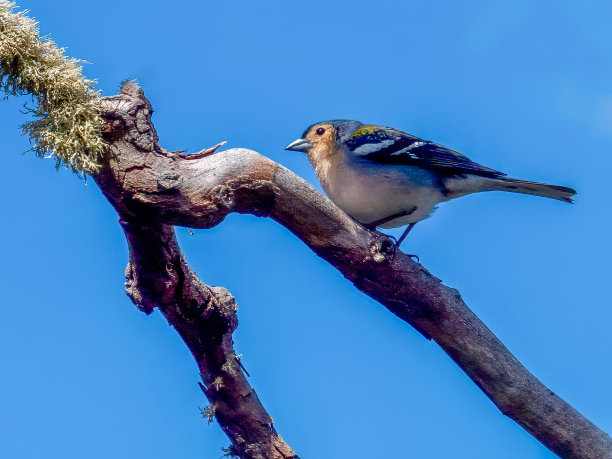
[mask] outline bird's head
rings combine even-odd
[[[300,138],[289,144],[285,149],[288,150],[305,152],[310,157],[329,154],[337,150],[337,148],[345,143],[362,125],[362,123],[351,120],[333,120],[315,123],[306,129]]]

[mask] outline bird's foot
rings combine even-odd
[[[396,252],[399,251],[399,247],[402,241],[398,241],[394,236],[388,235],[379,231],[374,228],[368,227],[368,225],[364,225],[368,231],[377,237],[382,238],[382,241],[380,242],[379,249],[380,253],[384,254],[393,258],[394,258]],[[409,257],[420,263],[420,259],[418,255],[414,254],[404,254]]]
[[[391,235],[386,234],[376,229],[376,226],[371,224],[362,224],[370,233],[377,237],[385,238],[385,243],[390,244],[397,248],[398,244],[397,238]]]
[[[361,223],[361,225],[374,235],[378,237],[384,238],[380,245],[380,252],[389,255],[393,258],[396,252],[405,238],[415,225],[415,223],[411,223],[404,232],[398,239],[391,235],[386,234],[378,230],[377,227],[380,221],[377,221],[372,223],[366,224]],[[404,254],[419,263],[420,263],[420,259],[418,255],[414,254]],[[392,217],[396,219],[396,216]]]

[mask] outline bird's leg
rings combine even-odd
[[[362,226],[371,233],[372,233],[379,237],[384,237],[388,239],[392,239],[394,243],[397,243],[397,239],[394,236],[388,235],[376,229],[376,225],[374,224],[366,224],[356,221],[358,220],[352,219],[356,222]]]
[[[405,238],[412,229],[416,224],[417,223],[410,223],[406,229],[397,241],[396,247],[397,245],[398,249],[400,245]],[[414,255],[409,255],[412,256]]]
[[[373,231],[387,238],[383,241],[387,244],[382,246],[384,252],[389,253],[393,252],[393,255],[397,249],[399,250],[400,245],[408,234],[417,223],[410,223],[398,240],[391,236],[381,233],[376,230]],[[420,259],[418,255],[414,254],[405,254],[409,257],[420,263]],[[395,245],[389,239],[389,238],[395,240]]]
[[[375,228],[395,219],[412,214],[417,208],[416,205],[410,209],[403,211],[381,219],[371,223],[364,225],[369,229]]]
[[[408,234],[416,224],[417,223],[410,223],[406,229],[397,241],[396,245],[396,249],[399,249],[399,247],[402,242]],[[405,254],[408,256],[415,259],[416,261],[420,263],[420,259],[418,255],[412,254]]]
[[[395,251],[397,246],[397,239],[394,237],[381,232],[376,229],[377,222],[366,224],[362,223],[351,217],[355,222],[361,225],[368,231],[378,237],[384,238],[381,244],[381,252],[394,256]]]
[[[361,224],[370,231],[394,240],[395,242],[395,249],[398,249],[400,245],[412,229],[417,223],[410,223],[398,240],[394,237],[380,232],[376,229],[377,227],[395,219],[412,214],[416,210],[416,206],[410,209],[384,218],[371,223],[365,224]],[[405,254],[412,258],[415,258],[417,262],[420,262],[418,255],[412,254]]]

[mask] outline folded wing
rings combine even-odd
[[[428,141],[419,138],[398,130],[381,126],[365,125],[360,128],[346,142],[347,147],[356,155],[370,161],[386,164],[413,165],[436,170],[452,175],[468,173],[494,178],[507,175],[503,173],[474,162],[462,154],[438,144]]]

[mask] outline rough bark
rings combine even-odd
[[[172,225],[209,229],[218,224],[232,211],[270,217],[290,230],[317,254],[335,267],[360,290],[370,296],[439,345],[465,372],[505,415],[509,416],[552,451],[563,458],[592,459],[612,458],[612,439],[539,382],[503,345],[467,307],[456,290],[447,287],[404,253],[395,250],[388,239],[365,229],[347,216],[306,182],[285,168],[251,150],[234,149],[216,153],[205,151],[190,156],[162,149],[151,121],[152,108],[139,87],[127,83],[118,95],[105,99],[103,116],[108,120],[105,135],[111,146],[105,167],[94,178],[119,214],[130,246],[127,291],[134,303],[147,313],[157,306],[188,345],[200,368],[204,391],[214,407],[217,420],[232,441],[233,452],[244,458],[297,457],[275,431],[272,422],[241,372],[234,354],[231,335],[237,324],[233,297],[224,289],[205,286],[188,267],[174,237]]]

